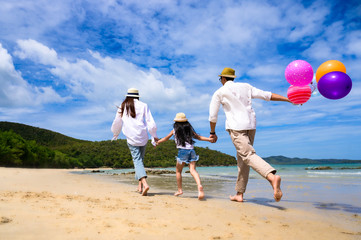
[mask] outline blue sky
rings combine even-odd
[[[217,77],[225,66],[235,68],[238,82],[246,82],[258,88],[286,96],[289,85],[284,76],[285,67],[294,60],[301,59],[310,63],[315,73],[320,64],[328,60],[335,59],[343,62],[353,82],[353,87],[349,95],[340,100],[330,100],[323,97],[316,91],[304,106],[294,106],[289,103],[254,100],[253,105],[257,115],[257,132],[254,146],[258,154],[264,157],[278,155],[291,157],[353,159],[361,159],[361,4],[358,0],[338,1],[269,1],[265,0],[247,1],[206,1],[134,0],[130,1],[110,0],[75,1],[71,0],[16,0],[0,0],[0,121],[12,121],[48,129],[76,138],[97,141],[112,139],[110,127],[116,112],[115,106],[121,103],[128,88],[135,87],[139,89],[143,101],[148,103],[158,127],[158,136],[163,137],[171,130],[174,116],[178,112],[184,112],[198,133],[205,136],[209,136],[208,109],[211,95],[221,86]],[[217,143],[198,142],[197,145],[235,155],[234,147],[224,127],[224,115],[221,109],[216,131],[219,138]]]

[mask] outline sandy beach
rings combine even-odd
[[[159,190],[151,187],[148,196],[144,197],[135,191],[136,186],[121,184],[98,176],[69,173],[73,170],[0,168],[0,240],[33,239],[267,239],[361,239],[361,217],[356,214],[352,217],[340,214],[335,215],[289,208],[278,208],[276,203],[271,206],[258,205],[253,203],[237,203],[223,199],[207,198],[203,201],[199,201],[196,197],[174,197],[172,191],[166,190]]]

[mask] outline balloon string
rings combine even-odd
[[[316,88],[316,84],[314,84],[313,80],[310,84],[311,90],[311,94],[315,91],[317,87]]]

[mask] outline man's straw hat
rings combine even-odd
[[[139,97],[139,92],[138,90],[134,88],[130,88],[125,96],[128,97]]]
[[[224,68],[220,75],[218,76],[222,77],[221,76],[225,77],[236,78],[235,71],[234,69],[230,68],[226,68],[228,67]]]
[[[174,119],[175,122],[186,122],[188,121],[185,114],[181,112],[179,113],[177,113]]]

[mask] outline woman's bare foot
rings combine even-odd
[[[203,188],[204,187],[200,186],[198,188],[198,200],[202,200],[204,197],[204,193]]]
[[[178,191],[174,193],[174,196],[178,196],[183,194],[183,191],[182,190],[178,190]]]
[[[229,196],[231,201],[243,202],[243,193],[237,193],[236,195],[232,196],[231,195]]]
[[[137,191],[138,193],[142,193],[142,184],[140,180],[138,184]]]
[[[280,187],[281,183],[281,177],[277,175],[275,175],[273,180],[272,183],[271,183],[274,190],[274,198],[276,202],[279,202],[281,199],[283,195],[283,194]]]
[[[147,193],[149,189],[149,186],[147,185],[145,186],[144,186],[142,194],[142,196],[147,196]]]

